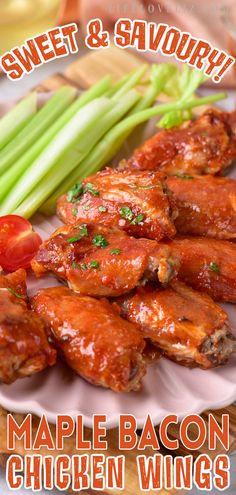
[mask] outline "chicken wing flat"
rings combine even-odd
[[[131,169],[142,170],[158,170],[170,175],[175,175],[176,173],[191,174],[211,174],[213,175],[221,173],[229,166],[236,157],[236,111],[231,113],[221,112],[215,109],[208,110],[195,120],[182,127],[161,131],[145,142],[142,146],[135,150],[133,155],[127,162],[121,163],[121,166],[127,166]]]
[[[153,240],[145,239],[138,239],[129,236],[121,229],[82,224],[75,226],[66,226],[59,229],[47,240],[41,245],[32,263],[32,267],[37,276],[49,271],[54,272],[58,277],[67,281],[70,287],[82,294],[100,297],[105,296],[118,296],[151,279],[166,284],[176,275],[179,265],[178,256],[172,254],[172,249],[168,246],[162,245]]]
[[[186,176],[181,177],[167,177],[166,183],[170,193],[169,199],[173,208],[177,208],[179,213],[175,221],[175,225],[178,232],[182,234],[204,236],[222,239],[232,240],[236,238],[236,180],[228,178],[223,178],[208,176]]]
[[[141,333],[136,326],[121,318],[115,308],[106,299],[98,300],[86,296],[82,297],[65,287],[57,287],[53,288],[41,289],[31,301],[32,308],[50,326],[53,336],[64,359],[73,370],[92,384],[109,388],[116,392],[127,392],[131,390],[139,390],[142,378],[145,373],[146,367],[142,354],[145,346]]]
[[[215,300],[236,303],[236,244],[231,242],[200,237],[193,237],[191,238],[175,238],[170,244],[174,251],[180,259],[180,268],[178,274],[178,278],[195,289],[201,291],[205,292]]]
[[[43,322],[27,308],[26,299],[26,274],[24,270],[20,270],[7,276],[0,276],[0,381],[4,383],[11,383],[17,379],[32,375],[54,364],[56,360],[56,351],[49,346]]]
[[[164,237],[171,237],[175,235],[175,228],[172,219],[173,215],[169,203],[168,198],[164,191],[164,182],[163,177],[160,173],[146,172],[134,172],[126,171],[122,172],[108,168],[93,176],[87,177],[82,184],[78,184],[68,193],[59,198],[57,206],[57,213],[64,223],[73,225],[79,222],[92,223],[99,223],[105,226],[116,226],[127,231],[130,235],[158,240]]]
[[[148,286],[137,289],[136,294],[121,298],[122,315],[130,321],[139,325],[144,337],[150,339],[162,352],[164,356],[178,363],[188,367],[212,368],[225,363],[233,352],[233,338],[229,326],[227,315],[208,295],[203,295],[179,282],[173,282],[169,288],[161,289]]]

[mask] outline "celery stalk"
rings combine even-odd
[[[92,101],[80,109],[62,128],[54,138],[24,173],[12,189],[0,208],[0,215],[6,212],[10,213],[15,210],[18,205],[22,202],[38,183],[51,169],[62,156],[72,149],[77,153],[78,159],[86,154],[87,149],[88,137],[92,134],[96,135],[96,127],[99,120],[111,106],[111,101],[104,97],[102,97]]]
[[[54,122],[75,98],[76,94],[76,89],[70,86],[65,86],[55,93],[36,114],[24,128],[17,134],[15,138],[10,141],[0,153],[0,173],[1,173],[8,169],[24,152],[30,148],[30,147]]]
[[[136,86],[140,81],[147,69],[147,64],[144,64],[137,69],[136,69],[124,83],[115,93],[112,97],[113,101],[118,101],[120,97],[124,95],[127,91]]]
[[[25,200],[20,204],[16,210],[22,216],[29,218],[42,204],[61,182],[79,163],[81,159],[73,149],[65,155],[56,163],[52,169],[37,185]],[[89,154],[91,149],[101,136],[125,115],[132,106],[136,103],[140,96],[135,90],[131,90],[125,95],[100,119],[99,126],[96,130],[93,138],[90,132],[88,135],[88,142],[84,141],[83,144]]]
[[[111,89],[107,91],[108,92],[104,95],[110,98],[128,81],[132,75],[134,71],[132,71],[130,72],[121,78],[115,83],[113,84]]]
[[[35,114],[37,110],[37,93],[31,93],[14,106],[9,112],[4,115],[0,121],[0,149],[2,149],[10,140],[14,138],[17,134],[25,125],[29,120]]]
[[[124,141],[129,133],[138,125],[157,115],[161,115],[173,110],[179,110],[190,109],[199,106],[215,102],[226,97],[226,93],[220,93],[208,96],[203,98],[195,99],[186,102],[180,101],[161,104],[153,108],[141,111],[136,114],[132,114],[120,122],[108,132],[87,157],[83,160],[78,169],[76,168],[60,186],[56,190],[39,210],[43,213],[49,216],[54,210],[56,201],[58,197],[73,186],[76,182],[80,182],[85,176],[93,174],[99,170],[115,155],[123,141]]]
[[[111,85],[111,80],[110,76],[106,76],[84,93],[73,103],[62,114],[36,142],[32,147],[21,156],[9,170],[7,170],[1,178],[0,201],[4,198],[18,179],[39,155],[42,151],[57,134],[64,125],[74,116],[77,111],[96,97],[103,95]]]

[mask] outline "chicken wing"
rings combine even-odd
[[[32,308],[50,326],[53,336],[64,359],[73,370],[92,384],[110,388],[116,392],[127,392],[131,390],[139,390],[142,378],[145,373],[146,367],[142,354],[145,346],[141,333],[137,327],[121,318],[116,310],[106,299],[98,300],[86,296],[82,297],[65,287],[57,287],[53,288],[41,289],[31,301]]]
[[[24,270],[20,270],[7,276],[0,276],[0,381],[6,383],[11,383],[18,378],[21,378],[32,375],[55,363],[56,359],[56,351],[52,349],[48,342],[43,322],[27,308],[26,299],[26,274]]]
[[[173,248],[173,253],[180,257],[180,268],[178,274],[178,278],[195,289],[201,291],[205,292],[215,300],[236,303],[236,244],[231,242],[200,237],[176,238],[168,244]]]
[[[180,282],[173,282],[170,287],[163,289],[147,286],[138,289],[134,295],[123,297],[120,301],[123,315],[130,321],[139,325],[144,337],[149,339],[162,351],[163,355],[176,362],[188,367],[199,367],[205,369],[214,367],[226,363],[233,350],[233,338],[229,326],[227,315],[209,296],[201,294],[189,288]]]
[[[129,167],[130,169],[145,170],[158,170],[170,175],[174,175],[178,173],[187,174],[211,174],[213,175],[221,173],[229,166],[236,157],[236,111],[231,113],[221,112],[215,109],[209,109],[194,121],[190,121],[187,125],[169,130],[164,130],[157,133],[140,147],[134,151],[133,156],[126,162],[121,162],[121,167]]]
[[[172,220],[174,213],[170,208],[168,198],[164,191],[164,185],[163,176],[158,173],[148,172],[136,172],[132,173],[128,171],[121,172],[108,168],[93,176],[87,177],[82,184],[78,184],[68,193],[59,198],[57,206],[57,213],[64,223],[74,225],[79,222],[92,223],[99,223],[105,226],[116,226],[127,231],[131,235],[158,240],[164,237],[171,237],[175,235],[175,228]]]
[[[232,240],[236,238],[236,180],[227,178],[223,178],[208,176],[186,176],[181,177],[167,177],[166,182],[170,195],[169,197],[172,207],[178,209],[178,215],[175,221],[176,228],[179,233],[184,234],[213,237],[214,238]]]
[[[59,229],[47,240],[41,245],[32,263],[32,267],[35,273],[40,276],[43,272],[53,271],[58,277],[67,281],[70,287],[82,294],[94,296],[118,296],[151,279],[167,284],[176,274],[179,266],[178,256],[172,254],[172,249],[167,246],[158,244],[156,241],[147,239],[138,239],[129,236],[123,231],[117,228],[80,224],[75,227],[71,226],[66,226]]]

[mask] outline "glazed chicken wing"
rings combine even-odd
[[[94,296],[118,296],[151,279],[165,284],[176,275],[179,264],[178,256],[172,254],[172,249],[153,240],[145,239],[138,239],[129,236],[121,229],[82,224],[75,226],[66,226],[59,229],[47,240],[41,245],[32,263],[32,267],[37,276],[45,272],[50,271],[54,272],[58,277],[67,281],[70,287],[82,294]]]
[[[232,240],[236,238],[236,180],[228,178],[223,178],[208,176],[186,176],[181,177],[167,177],[166,182],[170,195],[169,197],[172,207],[178,209],[178,215],[175,221],[175,225],[178,232],[182,234],[204,236],[222,239]]]
[[[145,343],[138,328],[134,325],[121,318],[116,310],[106,299],[98,300],[86,296],[82,297],[65,287],[41,289],[31,301],[32,307],[36,313],[41,316],[50,327],[54,338],[67,364],[78,374],[93,384],[109,388],[116,392],[126,392],[132,390],[139,390],[142,378],[145,373],[145,363],[142,355]]]
[[[59,198],[57,206],[57,211],[58,215],[64,223],[74,225],[79,222],[92,223],[99,223],[105,226],[116,226],[127,231],[130,235],[158,240],[164,237],[172,237],[175,233],[175,228],[172,220],[173,214],[170,208],[168,198],[164,191],[164,186],[163,176],[158,173],[148,172],[136,172],[132,173],[128,171],[121,172],[108,168],[93,176],[87,177],[82,184],[78,184],[68,193]]]
[[[27,308],[26,299],[26,274],[24,270],[20,270],[7,276],[0,276],[0,381],[4,383],[11,383],[17,379],[32,375],[55,363],[56,357],[56,351],[49,346],[43,322]]]
[[[180,268],[178,274],[178,278],[195,289],[201,291],[208,293],[214,300],[236,303],[236,244],[231,242],[200,237],[194,237],[190,238],[175,238],[170,245],[176,255],[180,257]]]
[[[137,289],[136,294],[121,298],[122,315],[130,321],[139,325],[144,337],[148,339],[160,349],[165,356],[174,361],[188,367],[199,367],[205,369],[214,367],[226,363],[233,350],[233,338],[229,326],[227,315],[209,296],[201,294],[189,288],[180,282],[173,282],[169,288],[161,289],[148,286]]]
[[[175,175],[176,173],[193,174],[210,174],[214,175],[223,172],[232,162],[236,157],[236,111],[231,113],[221,112],[215,109],[209,109],[194,121],[190,121],[187,125],[174,129],[161,131],[145,142],[142,146],[135,150],[133,156],[126,162],[121,162],[121,167],[129,167],[130,169],[145,170],[158,170],[170,175]]]

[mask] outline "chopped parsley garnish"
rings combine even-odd
[[[111,250],[110,253],[112,255],[118,255],[122,252],[121,251],[119,248],[115,248]]]
[[[84,205],[83,207],[83,211],[84,209],[86,211],[90,209],[90,205]]]
[[[133,213],[130,207],[126,206],[122,206],[124,207],[121,207],[119,211],[120,211],[120,213],[121,217],[126,219],[132,221],[133,217]]]
[[[88,268],[86,264],[82,263],[80,265],[83,270],[87,270]]]
[[[98,211],[101,212],[106,212],[107,210],[107,208],[105,206],[101,205],[98,207]]]
[[[23,296],[18,293],[13,289],[11,288],[7,288],[7,289],[11,294],[20,299],[23,299]]]
[[[81,240],[81,236],[74,236],[67,239],[68,244],[69,243],[74,243],[80,240]]]
[[[213,262],[211,262],[209,266],[210,269],[215,272],[218,273],[220,272],[220,269],[217,263]]]
[[[92,241],[92,245],[93,244],[98,247],[106,247],[108,245],[108,241],[101,235],[99,234],[95,236],[94,237]]]
[[[88,232],[87,225],[81,225],[79,226],[75,226],[75,228],[79,229],[80,235],[80,236],[84,237],[82,236],[88,236]]]
[[[74,269],[78,269],[79,268],[79,264],[74,261],[72,263],[72,268]]]
[[[84,192],[88,192],[92,194],[94,196],[99,196],[99,191],[94,189],[94,184],[90,183],[86,183],[88,184],[85,184],[84,188]]]
[[[99,264],[97,260],[93,260],[90,264],[91,269],[92,268],[96,268],[95,269],[99,268]]]
[[[177,177],[185,180],[193,179],[194,177],[190,175],[185,174],[181,174],[179,173],[174,175]]]
[[[83,186],[80,182],[79,184],[75,184],[72,189],[68,191],[67,196],[68,201],[73,203],[77,201],[82,196],[83,192]]]
[[[139,214],[132,222],[134,224],[138,224],[142,222],[144,217],[144,216],[143,214]]]
[[[75,206],[72,210],[73,217],[74,216],[76,216],[78,212],[78,210]]]

